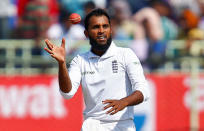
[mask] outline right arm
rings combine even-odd
[[[59,63],[59,67],[58,78],[59,82],[60,90],[65,93],[69,93],[71,91],[72,87],[71,81],[67,71],[66,62],[62,63]]]
[[[65,44],[65,40],[63,37],[61,46],[59,46],[59,47],[53,44],[47,39],[46,38],[45,42],[47,46],[48,47],[44,49],[52,56],[50,57],[52,57],[56,59],[58,63],[59,67],[58,77],[59,81],[60,90],[64,93],[69,93],[71,91],[72,87],[71,81],[67,70],[66,63],[66,59]]]

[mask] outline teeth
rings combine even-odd
[[[104,36],[100,36],[100,37],[97,38],[99,39],[105,39],[105,37]]]

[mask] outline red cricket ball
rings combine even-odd
[[[69,17],[69,21],[73,24],[77,24],[80,23],[81,19],[81,16],[80,15],[76,13],[72,13]]]

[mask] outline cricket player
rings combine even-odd
[[[84,23],[85,23],[85,29],[84,33],[90,42],[91,48],[88,52],[75,56],[71,62],[67,72],[66,62],[65,41],[63,38],[61,46],[56,46],[48,40],[44,40],[47,46],[45,49],[51,56],[57,60],[59,67],[59,73],[58,75],[59,79],[60,93],[64,98],[69,99],[76,93],[81,83],[86,108],[83,113],[84,117],[84,121],[82,127],[82,131],[136,131],[133,119],[134,115],[133,106],[141,103],[149,98],[149,94],[146,80],[144,76],[142,67],[137,57],[130,48],[117,47],[112,40],[112,30],[109,16],[104,9],[95,9],[86,16]]]

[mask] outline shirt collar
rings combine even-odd
[[[106,52],[102,55],[101,58],[106,58],[111,57],[115,55],[115,50],[116,46],[114,42],[112,41],[111,45],[110,46]],[[90,51],[89,50],[88,57],[89,58],[96,58],[100,57],[101,56],[99,56],[95,54]]]

